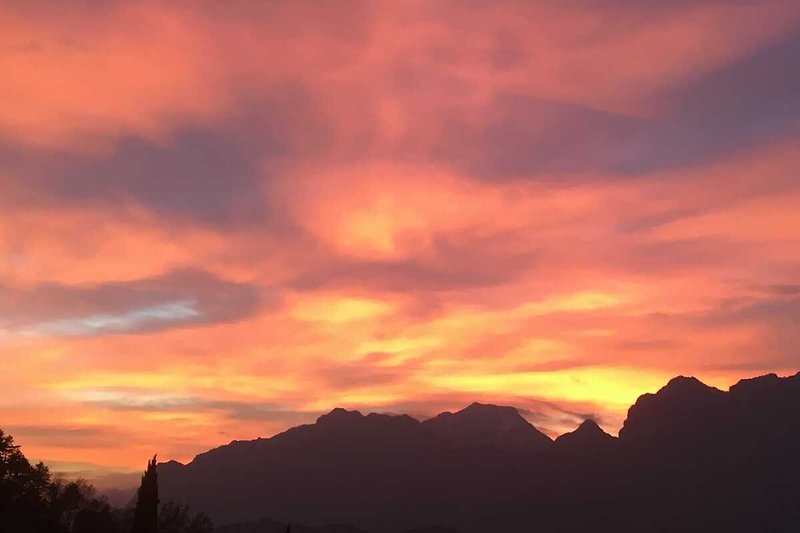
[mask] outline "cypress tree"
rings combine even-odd
[[[158,506],[159,502],[158,493],[158,486],[156,466],[156,455],[152,460],[148,462],[148,466],[142,477],[141,487],[138,490],[138,495],[134,515],[132,533],[158,533]]]

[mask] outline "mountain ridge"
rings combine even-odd
[[[604,432],[594,420],[584,420],[577,429],[553,440],[537,430],[513,407],[477,403],[421,421],[406,415],[366,414],[339,408],[320,416],[315,423],[296,427],[266,439],[239,441],[197,455],[188,465],[169,463],[158,466],[164,494],[210,514],[219,525],[268,518],[317,525],[343,522],[374,533],[392,533],[435,524],[467,533],[504,528],[518,531],[521,524],[540,523],[547,532],[568,522],[570,530],[590,527],[599,521],[608,531],[756,530],[772,518],[778,526],[800,517],[800,464],[795,460],[800,444],[800,373],[788,377],[764,376],[740,381],[725,391],[707,386],[695,378],[678,376],[654,393],[641,395],[630,408],[618,438]]]

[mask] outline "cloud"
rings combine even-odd
[[[68,448],[121,448],[128,445],[123,439],[124,432],[112,426],[62,425],[13,425],[3,428],[6,432],[14,436],[17,443],[25,446],[45,443],[49,446]],[[131,438],[125,435],[124,439]]]
[[[668,315],[663,318],[669,320],[686,320],[705,326],[722,327],[740,324],[755,324],[762,323],[770,325],[794,324],[794,320],[800,310],[800,299],[794,291],[777,290],[762,296],[753,296],[745,295],[726,298],[707,310],[679,315]]]
[[[642,127],[642,120],[581,105],[541,99],[520,94],[497,94],[482,113],[488,118],[472,126],[468,115],[458,110],[449,120],[439,148],[434,153],[458,167],[460,171],[487,179],[535,178],[544,175],[552,175],[556,172],[576,172],[592,170],[605,170],[600,162],[606,157],[612,143],[622,142],[638,134]]]
[[[800,295],[800,285],[786,284],[780,284],[778,285],[772,285],[765,288],[767,292],[772,294],[789,296]]]
[[[0,319],[4,329],[34,335],[75,336],[88,336],[115,333],[150,333],[177,327],[235,321],[254,313],[262,300],[262,293],[257,287],[223,280],[211,274],[195,270],[182,270],[153,278],[121,282],[111,282],[93,286],[69,286],[49,283],[25,288],[0,285]]]
[[[392,362],[391,354],[375,352],[367,355],[357,360],[347,363],[331,362],[317,369],[317,379],[325,386],[335,390],[351,390],[390,386],[394,384],[401,384],[409,380],[420,367],[420,360],[403,361],[400,365]]]
[[[467,232],[452,231],[434,235],[428,249],[416,256],[402,259],[376,260],[334,260],[324,265],[323,269],[308,271],[290,282],[293,288],[304,291],[339,288],[362,288],[384,292],[410,292],[415,293],[456,291],[501,285],[511,282],[536,265],[537,261],[537,250],[525,250],[507,249],[496,244],[515,239],[515,232],[502,232],[485,235],[471,235]]]
[[[218,132],[187,129],[178,133],[166,143],[156,143],[135,139],[122,140],[109,156],[62,166],[44,179],[43,187],[64,202],[84,203],[93,201],[119,205],[139,204],[159,214],[180,217],[190,217],[201,222],[256,221],[265,216],[266,206],[261,189],[257,155],[247,153],[246,147]]]
[[[726,155],[766,144],[797,131],[800,126],[800,103],[795,95],[800,91],[800,69],[795,58],[800,54],[800,33],[795,33],[779,43],[759,50],[730,65],[715,70],[684,86],[677,86],[656,97],[656,102],[663,110],[663,115],[644,128],[632,139],[623,143],[623,148],[610,163],[612,170],[637,174],[672,168],[702,164]]]
[[[334,7],[314,2],[298,2],[283,6],[251,5],[228,6],[173,4],[146,1],[138,3],[112,2],[52,5],[43,1],[1,8],[5,25],[0,52],[16,75],[0,88],[0,137],[23,145],[93,152],[124,138],[165,139],[184,123],[209,123],[236,111],[243,98],[268,93],[272,88],[299,78],[298,71],[330,62],[333,66],[353,55],[367,28],[369,5],[356,1]],[[207,45],[213,34],[214,47]]]
[[[129,411],[162,413],[166,412],[187,413],[206,413],[217,412],[233,421],[265,421],[296,424],[312,420],[318,413],[294,409],[274,403],[255,400],[249,401],[214,399],[200,396],[182,395],[151,389],[135,389],[99,388],[90,390],[81,390],[80,395],[88,405],[116,411]]]
[[[800,127],[800,104],[795,96],[800,90],[800,70],[795,59],[800,52],[800,35],[794,34],[778,44],[762,49],[730,65],[718,68],[685,85],[666,88],[648,98],[653,114],[644,116],[613,112],[573,103],[549,100],[513,92],[497,92],[484,110],[456,109],[447,119],[445,129],[433,156],[455,165],[461,172],[492,180],[521,178],[544,180],[591,180],[613,173],[623,180],[669,169],[701,165],[744,150],[764,145],[798,131]]]
[[[211,125],[188,121],[176,125],[170,134],[157,139],[129,136],[122,137],[106,150],[89,153],[76,153],[50,148],[34,148],[6,143],[0,146],[0,160],[13,176],[25,175],[26,180],[11,180],[5,203],[40,208],[90,206],[145,209],[161,217],[226,228],[259,224],[288,231],[292,223],[281,206],[270,198],[270,182],[280,175],[287,160],[318,156],[327,149],[331,133],[319,106],[302,86],[288,84],[242,102],[242,108]]]

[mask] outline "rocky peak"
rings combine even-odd
[[[579,449],[582,451],[588,451],[600,449],[604,449],[616,442],[616,438],[606,432],[592,419],[585,419],[578,427],[575,431],[561,435],[555,441],[557,446],[562,449],[569,448]]]
[[[333,425],[350,424],[361,420],[365,417],[358,411],[352,411],[337,407],[328,413],[320,416],[315,423],[318,425]]]
[[[476,402],[455,413],[445,412],[423,423],[424,427],[436,435],[461,445],[491,446],[504,449],[534,449],[551,444],[550,438],[540,432],[520,415],[519,411],[512,407],[478,403]]]

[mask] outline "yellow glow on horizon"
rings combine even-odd
[[[503,390],[525,391],[534,396],[548,398],[561,398],[568,401],[585,402],[591,401],[617,408],[630,406],[644,392],[655,392],[664,385],[672,376],[663,372],[648,372],[629,368],[588,367],[554,372],[530,372],[499,374],[461,375],[455,373],[429,376],[427,380],[433,386],[456,390],[482,393]]]
[[[401,394],[389,392],[376,392],[365,391],[361,392],[335,395],[335,398],[327,398],[306,404],[307,409],[313,411],[327,412],[335,407],[348,406],[358,406],[363,405],[378,406],[385,405],[403,398]]]

